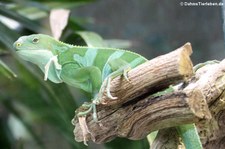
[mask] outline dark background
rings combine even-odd
[[[169,1],[147,0],[102,0],[91,4],[83,6],[73,11],[72,15],[75,16],[90,18],[91,22],[85,26],[90,30],[97,32],[105,38],[112,38],[127,39],[132,41],[132,49],[145,56],[149,59],[173,50],[181,46],[187,42],[191,42],[193,50],[192,58],[195,64],[201,62],[214,59],[220,60],[224,58],[225,54],[223,39],[222,20],[222,11],[220,6],[180,6],[181,1],[173,0]],[[214,2],[221,2],[219,1],[211,1]]]

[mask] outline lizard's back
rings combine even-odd
[[[133,68],[147,61],[147,59],[140,55],[136,53],[130,51],[118,49],[108,48],[87,47],[78,47],[74,47],[59,54],[58,59],[59,59],[59,63],[63,66],[67,63],[78,63],[81,67],[94,66],[98,67],[101,71],[103,76],[103,79],[109,74],[111,70],[109,65],[109,61],[120,58],[121,59],[129,63],[132,69]]]

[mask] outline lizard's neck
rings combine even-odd
[[[59,53],[61,53],[73,47],[72,45],[67,44],[60,41],[57,41],[57,43],[52,44],[51,51],[52,51],[54,55],[59,55]]]
[[[37,65],[45,74],[46,72],[46,65],[49,63],[48,69],[48,73],[47,75],[48,79],[55,83],[59,83],[62,82],[59,76],[60,70],[55,68],[55,67],[54,63],[49,62],[53,58],[55,57],[57,58],[50,50],[42,49],[38,50],[27,50],[19,51],[17,52],[19,56],[25,60]],[[56,61],[57,63],[57,59],[53,61]]]

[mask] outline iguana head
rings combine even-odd
[[[39,34],[32,34],[34,35],[24,36],[21,37],[13,44],[16,50],[16,52],[21,58],[25,60],[33,63],[44,69],[43,67],[50,59],[52,57],[56,54],[56,50],[54,49],[54,45],[58,42],[51,37],[47,35]]]
[[[14,44],[14,46],[18,53],[19,52],[25,50],[30,50],[28,51],[35,50],[45,50],[53,52],[51,53],[56,53],[56,52],[54,48],[55,44],[59,44],[60,42],[51,37],[47,35],[41,34],[32,34],[34,35],[24,36],[20,37]]]
[[[57,57],[58,51],[67,48],[67,45],[59,41],[58,41],[51,37],[47,35],[39,34],[32,34],[34,35],[24,36],[20,37],[13,45],[16,50],[16,52],[21,58],[25,60],[33,63],[39,66],[42,71],[44,72],[46,77],[47,77],[54,82],[58,82],[58,78],[55,73],[58,73],[55,67],[52,63],[53,59],[54,59],[55,64],[57,61]],[[46,73],[46,67],[48,67],[47,70],[48,70]]]

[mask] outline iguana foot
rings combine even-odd
[[[112,78],[110,75],[107,80],[106,93],[107,91],[107,97],[111,99],[117,99],[117,97],[112,96],[110,90],[110,85]]]
[[[106,82],[105,80],[100,90],[100,96],[98,97],[101,97],[101,94],[102,96],[105,89],[107,94],[107,97],[114,100],[115,99],[117,99],[117,97],[112,96],[111,92],[110,91],[111,86],[110,88],[110,86],[112,79],[116,78],[118,76],[122,75],[125,79],[126,81],[130,82],[129,78],[128,77],[128,73],[131,69],[132,68],[128,65],[127,65],[123,67],[122,67],[119,69],[110,74],[106,79]]]
[[[88,128],[86,121],[86,117],[78,117],[78,121],[82,132],[83,137],[83,141],[86,146],[88,146],[87,142],[88,140],[87,135],[90,134],[91,134],[91,133]]]
[[[86,109],[88,110],[84,111],[79,111],[77,114],[78,117],[86,117],[86,115],[88,115],[92,110],[93,112],[92,116],[94,121],[97,122],[98,122],[97,113],[96,107],[96,103],[93,101],[94,102],[90,103],[85,102],[81,107],[85,108]]]
[[[127,80],[125,81],[130,82],[129,78],[128,77],[128,73],[131,69],[131,67],[129,66],[127,67],[123,70],[123,77]]]
[[[110,89],[111,80],[118,76],[122,75],[125,79],[126,81],[130,82],[130,81],[128,77],[128,73],[131,69],[132,68],[128,65],[125,66],[121,68],[109,75],[107,82],[106,90],[107,92],[107,97],[111,99],[117,99],[117,97],[113,97],[111,94]]]
[[[79,125],[80,125],[83,137],[83,141],[86,146],[88,146],[87,142],[88,140],[87,136],[88,134],[92,135],[93,134],[89,131],[86,120],[86,116],[93,110],[92,116],[94,121],[97,122],[98,122],[97,113],[96,106],[98,102],[96,101],[99,99],[95,98],[98,96],[95,96],[94,101],[93,99],[92,103],[84,102],[82,106],[80,107],[88,110],[84,111],[86,110],[78,111],[75,112],[77,113],[76,116],[78,117]],[[79,110],[81,110],[80,108]]]

